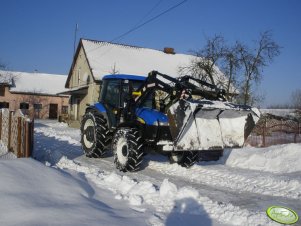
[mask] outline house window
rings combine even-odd
[[[0,96],[5,96],[5,86],[0,86]]]
[[[21,103],[20,104],[20,109],[27,109],[25,110],[29,109],[29,103],[23,102]]]
[[[68,106],[62,106],[62,108],[61,113],[64,114],[68,114]]]
[[[0,102],[0,109],[3,108],[9,108],[9,103],[7,102]]]
[[[41,110],[42,108],[42,104],[34,104],[34,109],[37,110]]]

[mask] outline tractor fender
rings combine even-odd
[[[107,122],[108,129],[109,127],[110,129],[109,124],[109,120],[106,109],[105,108],[102,103],[99,103],[92,105],[86,108],[85,114],[86,113],[87,113],[91,111],[96,111],[103,115]]]

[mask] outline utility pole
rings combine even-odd
[[[76,23],[75,31],[74,36],[74,52],[73,57],[74,57],[76,49],[76,43],[77,35],[78,27],[78,23]]]

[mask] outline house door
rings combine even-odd
[[[57,119],[58,115],[58,104],[50,104],[49,109],[49,119]]]
[[[77,98],[76,101],[76,115],[75,119],[78,120],[80,119],[80,105],[81,99]]]

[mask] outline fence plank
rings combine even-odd
[[[2,133],[2,109],[0,112],[0,139],[1,141]]]
[[[33,122],[26,122],[26,144],[25,157],[30,157],[31,155],[33,145],[32,144],[33,137],[32,130],[33,132],[32,128]]]
[[[8,150],[11,151],[12,151],[11,148],[11,134],[12,120],[12,112],[9,112],[8,125]]]
[[[25,156],[22,156],[21,147],[21,131],[22,133],[21,129],[22,131],[21,123],[21,119],[22,121],[21,117],[18,117],[18,122],[17,126],[18,130],[17,133],[18,131],[17,138],[17,156],[18,158],[23,157]]]

